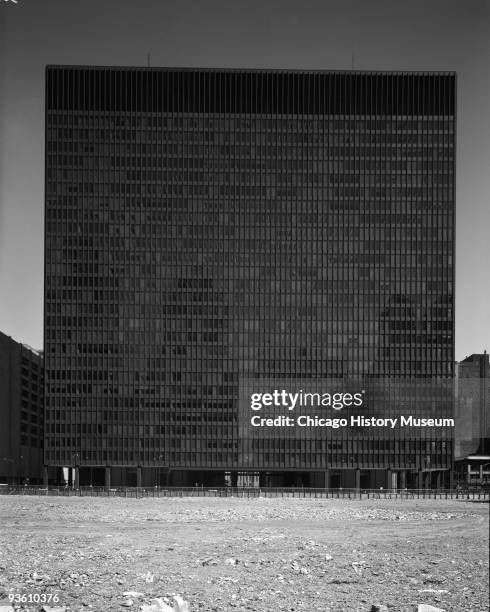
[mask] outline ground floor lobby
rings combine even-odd
[[[436,469],[421,470],[393,468],[365,469],[332,468],[320,471],[269,471],[233,470],[227,471],[211,470],[174,469],[151,467],[100,466],[60,467],[50,466],[44,469],[44,484],[75,487],[84,486],[103,486],[108,488],[129,487],[307,487],[329,489],[443,489],[452,487],[451,470]]]

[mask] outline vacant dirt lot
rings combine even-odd
[[[200,611],[369,611],[374,606],[386,606],[389,611],[414,611],[421,602],[454,612],[488,611],[488,505],[459,501],[352,501],[346,500],[166,498],[158,499],[0,497],[0,603],[11,594],[57,593],[59,604],[67,611],[137,610],[154,598],[179,594],[189,602],[191,612]],[[22,610],[41,610],[41,606],[23,604]],[[122,595],[135,590],[139,595]]]

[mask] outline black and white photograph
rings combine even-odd
[[[490,402],[490,0],[0,0],[0,612],[487,612],[489,608]]]

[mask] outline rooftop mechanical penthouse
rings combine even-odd
[[[251,433],[240,426],[240,388],[245,383],[252,392],[286,388],[294,393],[306,380],[314,393],[317,379],[354,377],[417,380],[449,380],[453,376],[454,278],[455,75],[450,73],[406,73],[75,67],[54,65],[46,70],[46,179],[45,310],[46,423],[45,462],[52,479],[60,466],[72,467],[81,483],[105,484],[300,484],[322,486],[420,486],[438,483],[452,461],[451,437],[443,432],[412,439],[391,434],[380,439],[371,431],[316,432],[283,437],[274,431]],[[266,380],[289,381],[289,386],[262,386]]]

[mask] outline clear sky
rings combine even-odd
[[[221,0],[16,0],[0,0],[0,330],[20,341],[42,349],[43,321],[44,117],[44,69],[47,64],[64,64],[146,66],[149,52],[152,66],[251,68],[346,69],[393,70],[455,70],[458,76],[456,303],[456,360],[490,347],[490,0]]]

